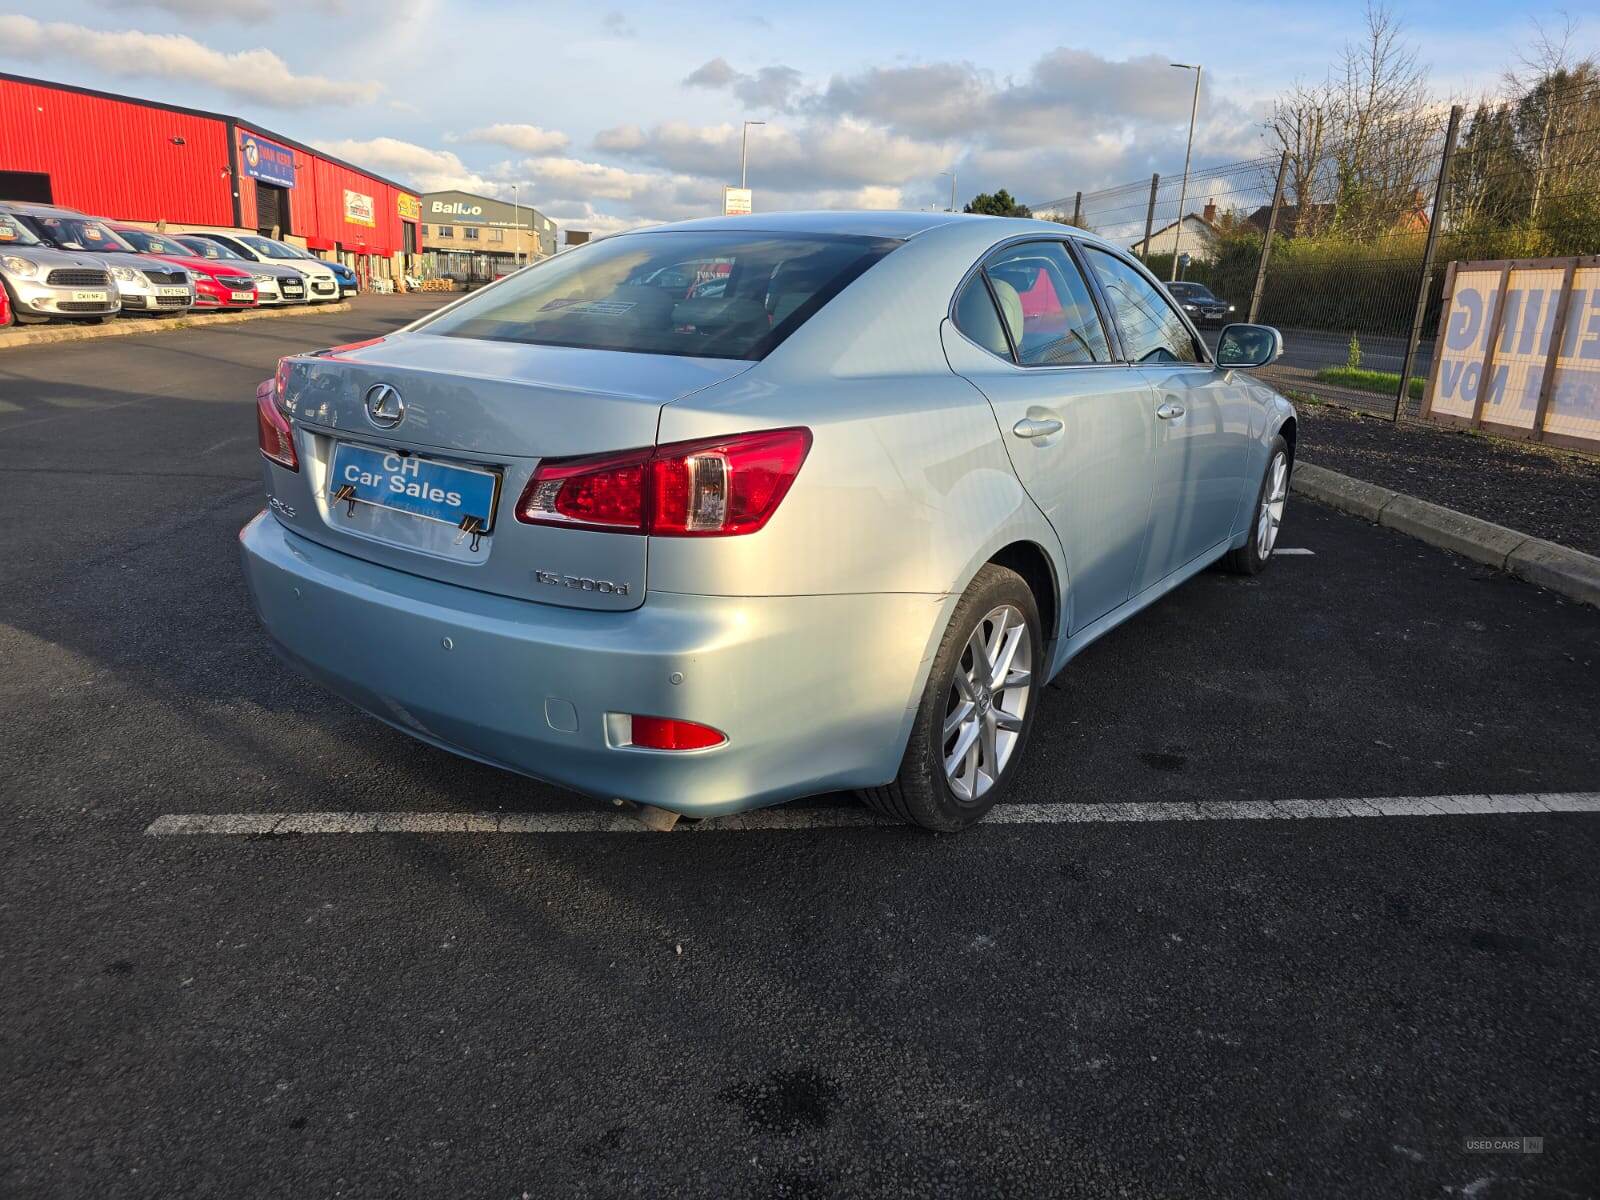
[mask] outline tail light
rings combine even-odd
[[[670,537],[727,536],[756,532],[766,524],[793,483],[809,451],[812,436],[806,428],[789,428],[718,438],[676,443],[620,454],[541,461],[517,505],[516,516],[521,522]]]
[[[686,720],[638,715],[632,715],[629,745],[641,748],[674,751],[701,749],[718,745],[727,740],[724,734],[714,728]]]
[[[283,369],[280,364],[278,380],[263,382],[257,389],[258,435],[260,450],[268,459],[289,470],[298,471],[298,459],[294,444],[292,426],[279,407],[278,392]]]

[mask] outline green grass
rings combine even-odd
[[[1319,381],[1382,395],[1393,396],[1398,388],[1399,373],[1338,366],[1319,369],[1314,377]],[[1420,399],[1424,393],[1425,381],[1422,377],[1412,376],[1409,381],[1409,394],[1412,399]]]

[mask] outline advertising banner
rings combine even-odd
[[[294,155],[292,150],[247,131],[239,130],[239,159],[241,169],[245,175],[265,183],[292,189],[296,182]]]
[[[1600,448],[1600,258],[1580,258],[1451,263],[1423,412],[1423,416],[1444,423],[1586,448]]]
[[[344,217],[347,223],[369,227],[375,227],[375,205],[372,197],[346,188],[343,193],[344,201]]]

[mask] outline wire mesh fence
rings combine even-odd
[[[1443,107],[1353,127],[1346,121],[1335,136],[1316,112],[1291,113],[1268,129],[1259,158],[1138,180],[1033,204],[1034,213],[1076,223],[1134,251],[1162,279],[1201,285],[1221,303],[1205,302],[1193,288],[1176,289],[1210,341],[1225,322],[1257,320],[1283,330],[1286,354],[1268,373],[1276,385],[1369,411],[1417,415],[1432,356],[1446,266],[1451,261],[1545,257],[1600,253],[1600,78],[1581,72],[1467,109]],[[1399,383],[1409,356],[1408,385]]]

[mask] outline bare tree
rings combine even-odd
[[[1399,228],[1416,228],[1444,124],[1431,109],[1427,70],[1391,9],[1369,2],[1362,37],[1346,43],[1338,61],[1322,84],[1297,84],[1274,103],[1272,114],[1264,124],[1264,138],[1273,151],[1290,154],[1287,193],[1294,207],[1292,232],[1301,237],[1335,227],[1368,238]]]
[[[1347,44],[1330,85],[1336,124],[1329,146],[1337,182],[1337,220],[1355,231],[1372,234],[1388,229],[1417,209],[1419,191],[1435,158],[1439,124],[1429,116],[1430,97],[1427,68],[1419,63],[1417,47],[1406,39],[1400,20],[1386,6],[1368,3],[1363,38]]]
[[[1290,232],[1297,236],[1307,236],[1319,232],[1318,214],[1327,197],[1323,182],[1327,177],[1325,158],[1328,137],[1336,123],[1332,90],[1328,83],[1308,86],[1297,82],[1289,92],[1274,101],[1271,115],[1265,123],[1265,138],[1274,151],[1274,160],[1286,152],[1290,159],[1285,191],[1296,211]]]
[[[1537,226],[1549,191],[1569,189],[1577,177],[1585,176],[1592,185],[1600,131],[1600,95],[1596,95],[1600,69],[1591,55],[1578,60],[1571,49],[1578,28],[1570,16],[1564,15],[1561,29],[1553,32],[1534,21],[1537,37],[1528,51],[1518,57],[1519,66],[1506,71],[1507,90],[1518,97],[1514,113],[1519,137],[1531,173],[1530,224]]]

